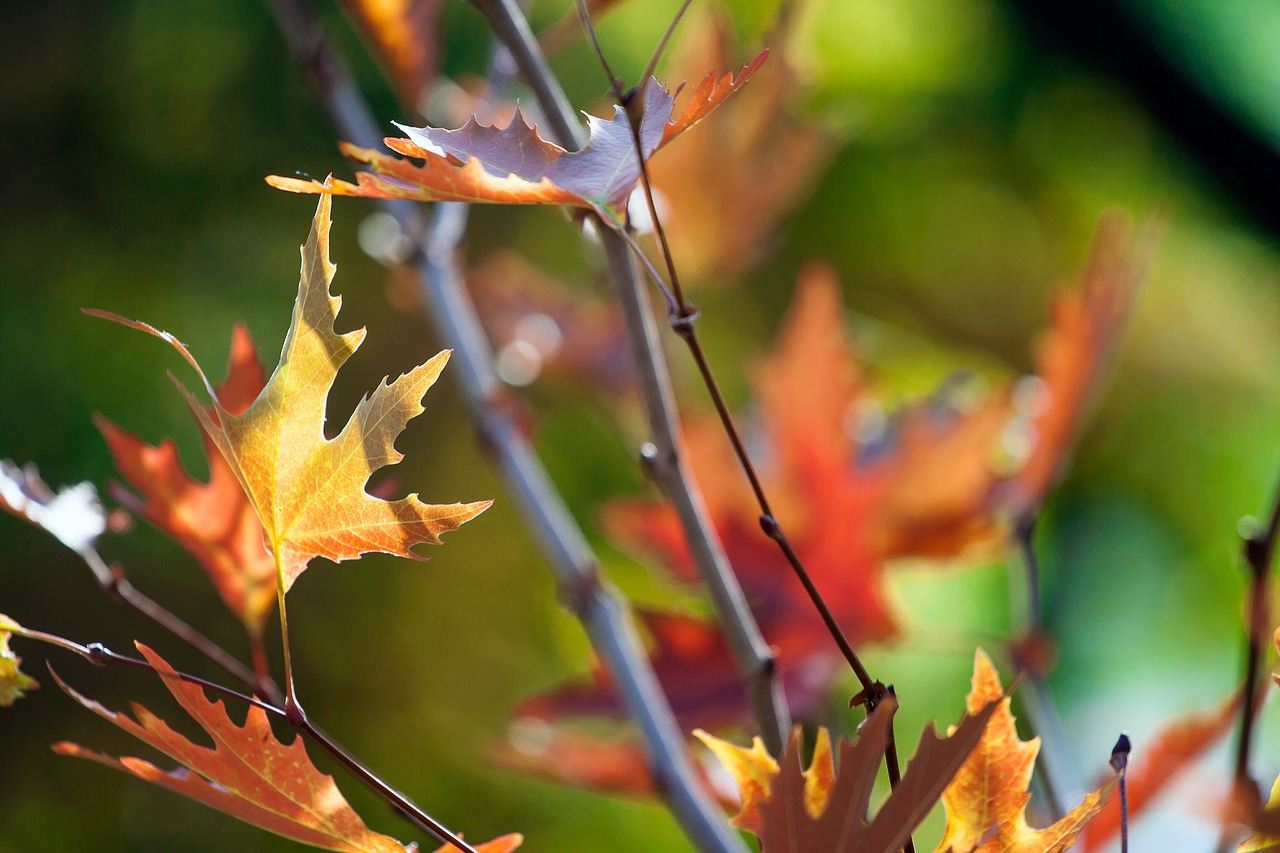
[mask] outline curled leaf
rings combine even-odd
[[[343,181],[318,182],[271,175],[267,183],[286,191],[415,200],[568,205],[606,212],[622,206],[641,174],[630,119],[620,105],[609,120],[588,116],[589,139],[583,148],[572,152],[543,138],[518,109],[507,128],[483,125],[474,117],[460,129],[398,126],[409,139],[388,138],[384,142],[397,153],[424,161],[421,166],[371,150],[343,143],[341,151],[373,172],[358,172],[356,185]],[[695,124],[745,83],[766,60],[767,51],[763,51],[735,76],[710,74],[697,87],[683,111],[673,117],[674,97],[652,77],[639,95],[643,100],[639,131],[641,156],[645,159]]]

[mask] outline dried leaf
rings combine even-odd
[[[337,789],[332,777],[319,772],[309,759],[300,738],[287,745],[276,739],[264,710],[251,705],[244,726],[233,724],[221,700],[209,702],[200,687],[183,681],[165,660],[141,643],[137,647],[151,663],[174,698],[212,739],[213,748],[195,744],[139,704],[133,704],[134,719],[82,696],[59,680],[60,686],[77,702],[178,762],[182,767],[166,773],[147,761],[131,757],[115,758],[64,741],[53,746],[59,754],[88,758],[116,768],[210,806],[259,827],[297,841],[330,850],[376,853],[404,853],[404,846],[388,836],[370,831]]]
[[[378,152],[343,143],[340,150],[354,161],[371,167],[373,171],[357,173],[357,185],[342,181],[317,182],[271,175],[267,180],[272,186],[294,192],[419,200],[564,205],[595,209],[607,217],[625,201],[641,174],[630,122],[623,108],[617,106],[610,121],[588,116],[589,139],[583,149],[571,152],[541,137],[519,110],[506,128],[484,125],[474,118],[457,130],[397,125],[409,139],[386,138],[386,144],[401,155],[424,160],[422,167]],[[644,88],[640,132],[641,150],[645,159],[700,120],[746,82],[763,64],[768,52],[762,52],[737,75],[706,76],[683,111],[673,118],[673,96],[653,78]]]
[[[364,340],[364,330],[337,335],[333,325],[342,300],[329,292],[335,267],[329,262],[330,197],[320,199],[308,241],[302,248],[302,273],[293,318],[279,364],[262,391],[241,415],[225,409],[195,359],[177,339],[144,323],[105,316],[168,341],[196,369],[213,403],[207,408],[179,383],[193,413],[230,465],[263,524],[269,549],[274,554],[280,591],[285,592],[316,556],[338,562],[376,551],[421,560],[410,548],[421,543],[439,544],[439,534],[455,529],[487,508],[491,501],[464,504],[432,505],[421,502],[416,494],[390,502],[367,495],[364,487],[372,472],[402,459],[393,442],[409,420],[423,411],[420,401],[448,361],[448,350],[388,384],[385,379],[371,396],[364,398],[336,439],[324,438],[326,399],[339,368]]]
[[[81,553],[92,550],[98,538],[106,529],[107,520],[93,484],[86,482],[61,488],[55,494],[42,480],[34,463],[21,468],[8,460],[0,460],[0,508],[41,527],[69,548]]]
[[[435,76],[438,59],[438,34],[441,5],[439,0],[340,0],[342,7],[352,17],[388,73],[405,107],[415,108],[425,88]]]
[[[178,542],[206,570],[227,607],[244,622],[251,634],[259,635],[276,597],[274,560],[265,545],[262,525],[235,473],[204,428],[200,429],[209,469],[209,483],[199,483],[188,474],[170,438],[154,448],[99,415],[94,420],[105,437],[121,475],[143,495],[141,499],[125,489],[113,488],[112,495],[124,506],[143,517]],[[230,361],[225,382],[214,391],[222,408],[234,415],[242,415],[266,385],[266,378],[247,328],[238,324],[233,331]]]
[[[0,613],[0,707],[9,707],[27,691],[39,687],[38,683],[19,669],[22,659],[9,649],[8,642],[12,632],[21,630],[21,626],[5,615]]]
[[[926,728],[914,757],[907,765],[900,783],[871,820],[865,817],[896,707],[896,699],[883,703],[861,727],[856,742],[840,742],[838,772],[826,733],[821,734],[809,769],[802,769],[799,730],[794,731],[778,765],[758,746],[750,750],[736,748],[701,732],[698,736],[712,748],[739,782],[743,808],[733,822],[759,836],[763,853],[808,853],[820,850],[826,853],[887,853],[898,850],[936,803],[950,780],[978,743],[997,704],[993,702],[968,714],[946,739],[938,736],[932,725]]]
[[[965,701],[970,713],[982,707],[997,707],[979,743],[942,795],[947,815],[947,827],[937,853],[1061,853],[1071,847],[1088,822],[1101,810],[1119,777],[1115,774],[1063,818],[1046,829],[1032,829],[1026,821],[1025,810],[1030,797],[1028,792],[1039,747],[1039,738],[1024,742],[1020,739],[1000,679],[990,658],[980,648],[976,654],[972,688]]]

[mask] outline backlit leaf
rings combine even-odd
[[[439,544],[439,534],[453,530],[488,507],[491,501],[463,504],[433,505],[423,503],[416,494],[392,502],[370,496],[363,488],[372,473],[403,458],[393,443],[408,421],[423,411],[420,401],[449,359],[447,350],[388,384],[385,379],[373,393],[362,400],[341,432],[331,440],[324,433],[326,399],[341,366],[363,341],[364,329],[338,335],[333,326],[342,301],[329,293],[335,268],[329,260],[330,197],[321,197],[308,241],[302,248],[302,272],[293,317],[279,363],[263,390],[240,415],[225,408],[192,355],[171,335],[139,322],[104,316],[167,340],[197,370],[212,401],[207,408],[179,383],[193,413],[231,467],[262,522],[275,562],[281,591],[287,591],[315,556],[341,562],[374,551],[425,560],[409,549],[421,543]]]
[[[1089,820],[1099,813],[1120,776],[1114,774],[1063,818],[1045,829],[1034,829],[1027,824],[1025,811],[1030,798],[1029,790],[1040,740],[1021,741],[996,669],[986,653],[978,649],[970,694],[966,698],[968,712],[995,704],[996,710],[976,749],[968,757],[943,795],[948,824],[937,853],[1061,853],[1071,848]]]
[[[59,682],[70,696],[85,707],[178,762],[182,766],[168,773],[142,758],[108,756],[65,741],[53,746],[59,754],[88,758],[183,795],[269,831],[320,848],[351,853],[404,853],[406,847],[391,837],[370,830],[342,796],[332,777],[318,771],[310,760],[300,737],[286,745],[275,737],[265,711],[251,705],[243,726],[233,723],[221,700],[210,701],[199,686],[185,682],[165,660],[143,644],[137,645],[179,704],[205,731],[213,743],[212,748],[194,743],[139,704],[132,705],[133,717],[107,709]],[[508,836],[479,849],[492,853],[510,851],[519,845],[519,836]]]
[[[209,483],[196,482],[185,469],[171,438],[154,448],[100,416],[94,420],[106,439],[121,475],[141,494],[141,498],[122,488],[112,488],[112,494],[120,503],[170,536],[198,561],[210,577],[227,607],[241,619],[253,634],[259,634],[276,598],[274,560],[265,545],[263,527],[238,478],[205,429],[200,429],[209,469]],[[266,378],[247,329],[239,324],[234,329],[227,378],[215,391],[221,406],[233,415],[241,415],[264,388]]]
[[[862,724],[856,741],[838,744],[838,770],[827,733],[820,734],[809,769],[802,768],[802,747],[798,729],[791,734],[783,757],[775,764],[758,743],[750,751],[727,744],[703,732],[698,733],[738,781],[743,804],[734,824],[751,831],[760,838],[762,853],[889,853],[899,849],[936,803],[949,781],[977,744],[997,705],[993,702],[970,713],[943,739],[928,725],[915,754],[905,768],[900,783],[871,819],[867,811],[897,703],[889,698]]]
[[[620,106],[609,121],[588,115],[589,142],[580,150],[571,152],[543,138],[519,110],[505,129],[482,124],[474,117],[460,129],[398,126],[409,139],[387,138],[387,146],[406,157],[424,160],[423,165],[343,143],[342,152],[373,171],[357,173],[357,184],[340,181],[317,182],[271,175],[267,180],[273,187],[296,192],[420,200],[565,205],[595,209],[605,214],[622,206],[641,174],[629,118]],[[744,67],[737,76],[710,74],[701,82],[682,111],[673,116],[673,95],[652,77],[644,88],[640,127],[641,151],[645,159],[688,129],[741,87],[765,62],[766,50]]]

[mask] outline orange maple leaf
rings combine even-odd
[[[408,421],[423,411],[420,401],[448,361],[447,350],[388,384],[386,380],[359,404],[346,425],[334,439],[324,438],[326,399],[339,368],[364,340],[364,329],[338,335],[333,326],[342,301],[329,293],[335,268],[329,260],[330,196],[321,197],[307,242],[302,248],[302,272],[291,325],[278,366],[260,393],[240,415],[225,408],[193,356],[173,336],[140,322],[93,312],[167,340],[197,371],[212,401],[207,408],[178,383],[194,415],[230,466],[261,521],[276,569],[278,595],[281,599],[315,556],[341,562],[374,551],[423,560],[409,548],[422,543],[440,544],[439,534],[453,530],[486,509],[492,501],[438,505],[424,504],[416,494],[392,502],[373,497],[363,489],[372,473],[403,458],[393,443]]]
[[[979,742],[998,704],[993,701],[970,711],[943,739],[929,724],[898,785],[871,820],[866,814],[897,704],[892,697],[874,711],[860,728],[857,741],[839,743],[839,767],[837,771],[829,734],[821,728],[809,769],[803,769],[800,730],[793,731],[781,760],[776,763],[757,738],[749,751],[699,731],[694,733],[714,752],[739,785],[742,807],[732,822],[760,837],[762,853],[888,853],[899,849],[937,802],[945,787]]]
[[[357,184],[341,181],[318,182],[270,175],[266,182],[286,191],[415,200],[564,205],[594,209],[610,222],[641,176],[630,119],[619,105],[609,121],[588,115],[589,137],[585,147],[571,152],[541,137],[519,110],[505,129],[482,124],[474,117],[460,129],[397,126],[410,138],[385,138],[385,145],[404,156],[425,161],[422,165],[345,143],[339,147],[346,156],[374,171],[357,173]],[[735,76],[710,74],[698,85],[682,112],[673,115],[673,95],[652,77],[642,91],[643,110],[640,122],[641,151],[645,159],[698,122],[737,90],[762,66],[769,52],[763,50]]]
[[[946,829],[937,853],[1060,853],[1069,849],[1088,823],[1102,808],[1119,777],[1118,773],[1084,798],[1083,802],[1052,826],[1039,830],[1029,827],[1024,811],[1030,798],[1029,789],[1040,740],[1021,741],[998,675],[990,658],[980,649],[976,652],[972,688],[965,701],[970,713],[995,703],[997,707],[977,747],[969,755],[942,796],[947,816]]]
[[[143,644],[137,645],[179,704],[212,738],[213,748],[195,744],[138,703],[132,706],[134,718],[115,712],[83,696],[58,679],[58,683],[75,701],[178,762],[182,767],[167,773],[148,761],[133,757],[113,757],[64,741],[52,747],[59,754],[87,758],[115,768],[219,810],[268,831],[317,847],[350,853],[405,853],[404,844],[368,828],[341,794],[331,776],[321,773],[310,760],[300,737],[286,745],[275,737],[264,709],[251,705],[243,727],[231,721],[221,700],[210,701],[199,686],[185,682],[165,660]],[[520,845],[520,836],[509,835],[476,848],[487,853],[507,853]]]
[[[207,571],[224,603],[246,626],[252,636],[260,636],[264,621],[275,602],[275,561],[264,543],[263,527],[235,473],[206,431],[200,430],[209,469],[209,483],[196,482],[185,469],[172,438],[153,447],[99,415],[94,420],[106,440],[121,475],[142,494],[142,499],[120,486],[110,490],[120,504],[143,517],[178,542]],[[226,379],[214,392],[223,410],[241,416],[266,385],[266,377],[247,329],[239,323],[233,330],[230,359]]]

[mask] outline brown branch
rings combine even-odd
[[[512,406],[492,367],[492,355],[456,264],[456,248],[465,228],[467,205],[439,203],[429,231],[414,205],[390,201],[381,203],[418,247],[409,263],[418,273],[430,321],[446,345],[454,348],[453,367],[480,441],[504,480],[531,531],[547,557],[566,604],[582,622],[595,649],[610,670],[625,708],[642,731],[658,786],[677,820],[700,850],[738,853],[746,848],[702,790],[688,758],[685,742],[644,652],[626,603],[600,576],[596,558],[512,412]],[[290,47],[340,137],[367,147],[378,145],[377,126],[344,61],[321,32],[315,10],[307,0],[272,0],[271,6]]]

